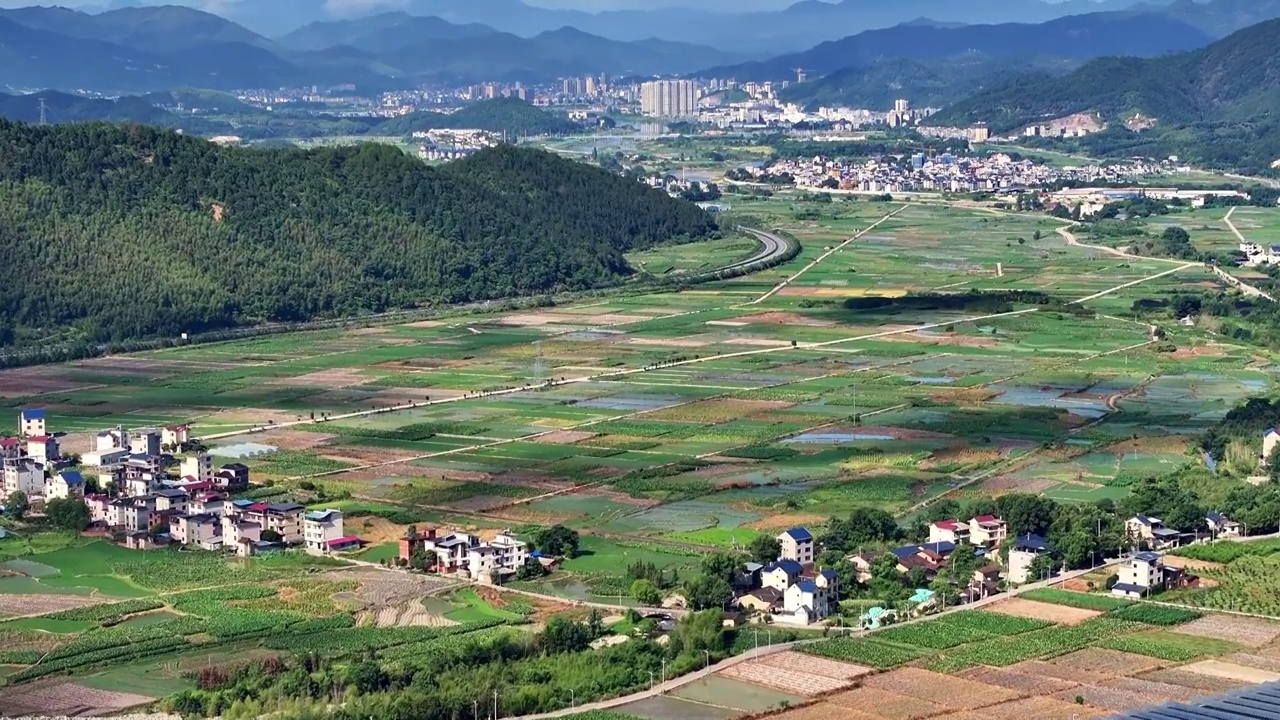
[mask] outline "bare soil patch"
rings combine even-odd
[[[790,513],[767,517],[745,524],[744,527],[757,530],[769,530],[818,525],[829,520],[829,516],[813,513]]]
[[[758,662],[762,664],[840,680],[852,680],[873,673],[873,668],[790,651],[765,656]]]
[[[0,715],[7,717],[30,716],[91,716],[113,714],[124,709],[154,703],[156,698],[139,694],[113,692],[85,687],[71,682],[30,684],[8,689],[0,695]]]
[[[1202,637],[1217,638],[1256,648],[1273,643],[1280,634],[1280,623],[1242,616],[1216,615],[1208,615],[1204,617],[1172,629],[1175,632]]]
[[[244,436],[246,442],[253,442],[275,446],[283,450],[306,450],[323,445],[331,441],[338,436],[324,433],[282,428],[269,430],[252,436]],[[234,439],[222,441],[228,443],[240,442],[239,440]]]
[[[873,716],[830,703],[821,702],[791,709],[772,715],[766,716],[771,720],[879,720]]]
[[[1033,601],[1014,597],[983,608],[987,610],[1009,615],[1033,618],[1066,625],[1077,625],[1102,614],[1094,611]]]
[[[1225,564],[1208,561],[1170,555],[1166,555],[1164,564],[1169,567],[1190,569],[1195,570],[1218,569],[1224,567]]]
[[[832,327],[838,324],[832,321],[815,318],[792,312],[775,311],[739,317],[738,320],[750,323],[762,323],[795,326],[828,327]]]
[[[1192,689],[1202,694],[1214,694],[1250,685],[1251,683],[1215,676],[1192,672],[1179,668],[1170,668],[1157,670],[1137,675],[1136,677],[1162,683],[1177,685]]]
[[[297,376],[273,379],[270,384],[294,387],[319,387],[329,389],[342,388],[365,384],[370,382],[374,379],[353,368],[336,368],[312,372]]]
[[[1067,666],[1059,665],[1037,660],[1032,660],[1015,664],[1005,669],[1015,672],[1036,676],[1040,676],[1059,679],[1077,683],[1099,683],[1112,678],[1111,676],[1090,670]]]
[[[790,341],[765,338],[745,337],[737,337],[726,340],[724,344],[731,345],[754,347],[782,347],[790,345]]]
[[[370,568],[326,573],[323,579],[337,581],[357,581],[361,586],[355,591],[336,593],[332,598],[337,602],[347,603],[357,608],[381,608],[402,606],[406,603],[459,584],[454,580],[427,575],[388,571]]]
[[[1227,679],[1246,683],[1257,684],[1280,680],[1280,673],[1273,672],[1219,660],[1205,660],[1180,667],[1183,671]]]
[[[909,696],[870,687],[863,687],[826,698],[829,703],[887,720],[912,720],[929,717],[945,712],[948,708],[940,704]]]
[[[59,378],[40,368],[14,368],[0,371],[0,398],[15,398],[50,393],[70,391],[91,386],[90,383],[75,382]]]
[[[1062,667],[1115,677],[1126,676],[1159,668],[1167,663],[1156,658],[1101,648],[1087,648],[1052,659],[1049,663]]]
[[[813,696],[834,691],[851,684],[848,680],[836,679],[808,673],[797,670],[787,669],[771,666],[759,661],[748,661],[730,667],[717,674],[754,684],[774,688],[794,695]]]
[[[719,337],[715,335],[697,335],[680,338],[665,338],[631,337],[627,338],[627,344],[647,346],[694,348],[705,347],[719,341]]]
[[[970,710],[1019,698],[1024,694],[1017,691],[972,680],[911,667],[907,667],[870,677],[864,683],[865,687],[879,689],[939,704],[950,710]]]
[[[957,676],[983,683],[1006,688],[1028,695],[1042,696],[1069,689],[1080,683],[1041,675],[1033,675],[1016,672],[1002,668],[979,667],[961,672]]]
[[[1076,704],[1073,698],[1068,702],[1041,696],[1022,699],[990,706],[983,708],[981,715],[988,720],[1086,720],[1106,715],[1103,711]]]
[[[49,594],[26,594],[20,595],[0,594],[0,615],[24,615],[59,611],[101,604],[101,600],[75,595]]]

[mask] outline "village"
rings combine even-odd
[[[50,431],[43,410],[25,409],[19,413],[18,437],[0,440],[4,455],[0,492],[10,503],[26,503],[31,514],[42,514],[55,503],[82,503],[88,530],[107,533],[121,546],[142,552],[180,545],[244,557],[293,548],[321,556],[358,552],[366,544],[359,536],[345,533],[343,511],[291,502],[268,502],[234,497],[250,489],[250,468],[239,462],[215,468],[213,456],[185,425],[130,430],[119,427],[96,433],[93,450],[78,457],[62,454],[58,433]],[[903,582],[917,586],[904,608],[871,607],[856,620],[859,627],[873,629],[895,621],[987,599],[1028,583],[1047,581],[1058,574],[1047,539],[1031,533],[1010,537],[1005,520],[987,513],[966,520],[944,519],[929,524],[927,541],[890,548],[882,554],[859,552],[847,558],[857,584],[864,585],[888,562]],[[727,622],[764,622],[803,626],[840,622],[840,579],[834,570],[818,568],[819,545],[810,529],[798,526],[776,535],[778,555],[769,562],[741,562],[733,576],[731,600],[725,604]],[[507,584],[520,576],[527,564],[553,573],[562,559],[541,553],[506,529],[486,540],[468,531],[410,527],[387,568],[421,571],[491,585]],[[1161,553],[1194,542],[1245,535],[1242,525],[1215,511],[1204,518],[1208,533],[1190,535],[1165,526],[1159,518],[1138,514],[1125,522],[1124,547],[1115,548],[1121,560],[1108,591],[1119,597],[1138,598],[1195,581],[1182,568],[1165,566]],[[663,596],[662,609],[694,609],[682,589]],[[1273,430],[1266,441],[1274,446],[1280,438]]]

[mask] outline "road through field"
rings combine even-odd
[[[903,205],[896,210],[890,212],[865,229],[857,233],[838,245],[828,250],[793,275],[784,280],[755,300],[746,304],[755,305],[765,301],[818,265],[833,254],[842,250],[851,243],[859,239],[904,210],[910,207],[909,203]]]
[[[1219,277],[1229,284],[1237,288],[1247,295],[1266,299],[1272,302],[1276,302],[1276,298],[1260,289],[1239,279],[1214,265],[1213,270]],[[1249,242],[1238,228],[1232,222],[1231,218],[1237,208],[1233,206],[1228,211],[1222,220],[1242,244]]]

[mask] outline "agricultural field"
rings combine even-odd
[[[244,462],[259,485],[248,496],[344,510],[349,528],[370,544],[357,561],[386,562],[409,525],[462,529],[481,535],[564,523],[582,534],[582,551],[550,576],[517,587],[569,600],[629,604],[627,566],[642,562],[689,578],[705,554],[869,506],[906,519],[940,498],[975,499],[1018,490],[1073,503],[1124,498],[1133,479],[1199,464],[1189,442],[1243,400],[1273,388],[1273,367],[1262,351],[1195,327],[1169,326],[1162,341],[1131,315],[1134,301],[1219,282],[1203,267],[1121,257],[1066,243],[1057,220],[970,203],[815,200],[782,191],[772,198],[735,197],[731,220],[785,234],[803,247],[795,259],[752,275],[680,288],[677,283],[645,285],[525,306],[516,303],[41,366],[0,371],[3,408],[40,407],[69,452],[87,452],[93,432],[108,427],[188,423],[220,462]],[[239,562],[200,553],[143,555],[101,541],[45,536],[0,539],[1,663],[20,666],[3,681],[15,685],[86,667],[83,688],[154,698],[190,686],[189,665],[224,651],[385,653],[538,618],[540,609],[498,601],[446,583],[393,588],[364,573],[288,554]],[[1218,615],[1192,620],[1089,600],[1027,595],[1022,604],[948,617],[927,633],[909,625],[864,638],[840,638],[805,648],[811,666],[793,677],[765,663],[744,663],[724,680],[773,687],[711,713],[756,711],[854,682],[820,672],[819,661],[878,672],[907,666],[944,676],[1053,660],[1052,653],[1097,649],[1171,662],[1191,652],[1169,639]],[[1237,579],[1278,560],[1260,554],[1216,559],[1218,586],[1180,599],[1204,612],[1233,610],[1280,615],[1280,592],[1243,593]],[[755,245],[729,232],[713,243],[647,251],[630,259],[652,275],[679,276],[750,255]],[[690,695],[622,712],[652,718],[703,700]],[[1237,211],[1241,231],[1267,235],[1272,218]],[[909,697],[901,707],[964,711],[926,697]],[[870,708],[896,690],[868,687]]]

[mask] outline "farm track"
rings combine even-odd
[[[1215,264],[1211,269],[1224,281],[1240,290],[1246,295],[1263,298],[1272,302],[1277,302],[1276,298],[1268,293],[1226,272]],[[1234,225],[1231,218],[1237,208],[1233,206],[1228,211],[1222,220],[1241,243],[1247,243],[1248,241],[1239,229]]]

